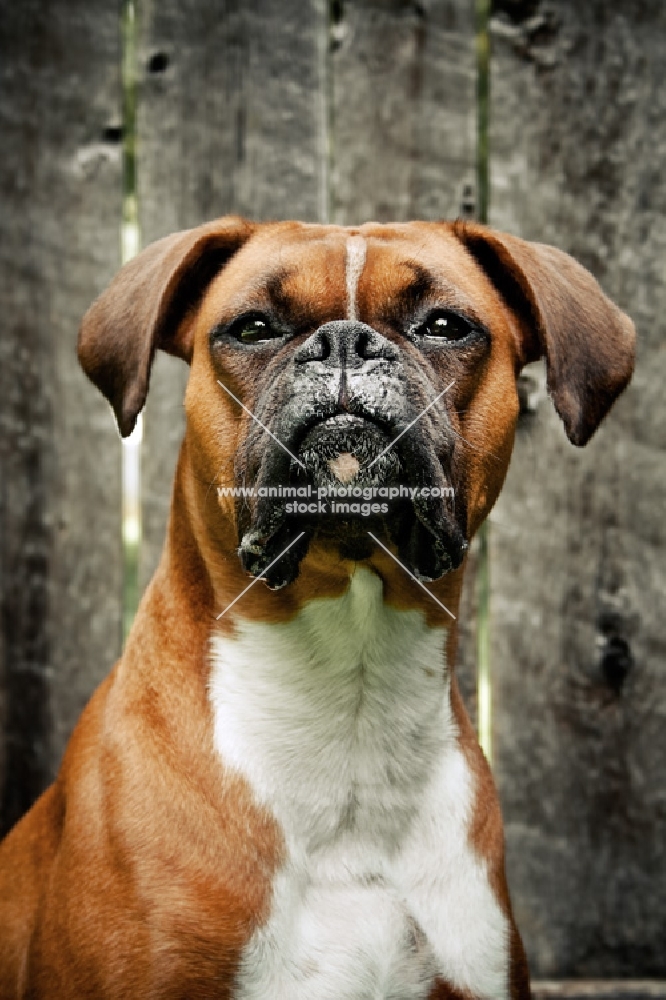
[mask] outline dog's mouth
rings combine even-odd
[[[316,536],[336,543],[340,557],[358,561],[368,558],[376,546],[371,533],[397,546],[399,559],[409,571],[422,580],[435,580],[461,564],[466,544],[455,515],[455,500],[431,443],[417,433],[394,434],[375,420],[340,412],[303,428],[292,437],[293,451],[288,452],[271,442],[256,476],[254,499],[240,512],[241,538],[239,553],[244,568],[253,575],[263,577],[271,588],[278,589],[293,581],[311,542]]]
[[[339,414],[315,424],[308,430],[301,442],[298,456],[304,468],[299,467],[296,478],[303,480],[303,473],[322,495],[324,490],[333,495],[353,489],[372,490],[398,482],[400,471],[400,460],[389,436],[376,423],[350,414]]]

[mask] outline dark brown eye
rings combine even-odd
[[[419,335],[429,339],[435,339],[446,342],[457,342],[467,337],[475,329],[471,323],[456,313],[445,311],[438,311],[430,316],[416,331]]]
[[[240,319],[234,323],[230,332],[237,340],[244,344],[254,344],[266,342],[281,336],[281,334],[273,329],[268,320],[260,316],[246,317]]]

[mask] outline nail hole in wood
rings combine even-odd
[[[607,685],[613,690],[616,695],[620,694],[628,674],[633,666],[633,658],[630,647],[626,640],[618,636],[612,636],[607,639],[602,652],[600,667]]]
[[[124,131],[122,125],[108,125],[103,129],[102,136],[104,141],[112,143],[119,143],[123,140]]]
[[[152,54],[148,62],[148,71],[152,74],[159,74],[165,72],[169,65],[170,61],[169,56],[163,52],[157,52]]]

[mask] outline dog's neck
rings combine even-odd
[[[446,629],[428,625],[421,611],[399,611],[384,603],[382,580],[368,568],[358,567],[342,597],[312,600],[292,620],[282,623],[237,622],[235,635],[215,635],[211,642],[212,664],[210,691],[215,721],[215,745],[225,763],[244,772],[259,799],[270,806],[286,831],[296,831],[309,850],[316,850],[353,831],[355,839],[380,840],[389,851],[404,833],[433,766],[455,734],[450,701],[450,678],[446,663]]]

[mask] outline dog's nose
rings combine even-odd
[[[367,324],[354,321],[333,321],[320,326],[296,352],[294,359],[297,364],[318,361],[323,362],[333,368],[350,368],[359,367],[369,360],[381,359],[393,361],[399,357],[398,347]]]

